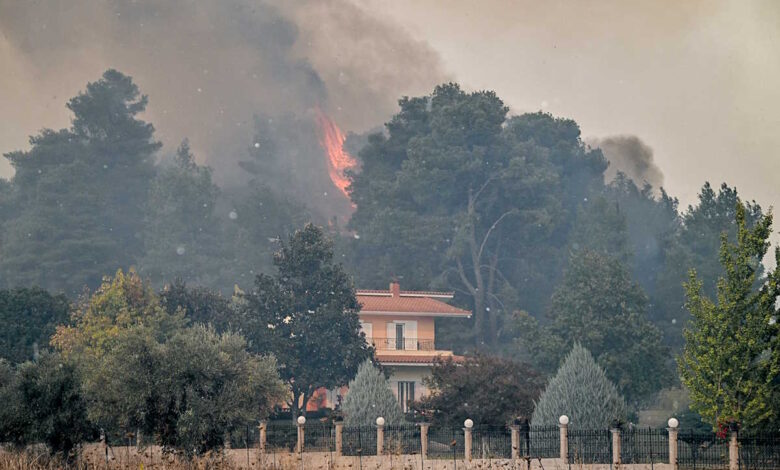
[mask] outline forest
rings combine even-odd
[[[10,365],[49,355],[48,349],[90,360],[96,373],[86,386],[102,397],[103,410],[132,409],[119,390],[103,388],[111,376],[133,372],[105,368],[128,352],[148,351],[150,364],[175,363],[178,350],[203,348],[204,357],[221,357],[232,378],[256,362],[255,373],[274,375],[275,361],[295,361],[295,357],[267,357],[262,322],[284,329],[290,318],[248,319],[237,311],[300,311],[313,307],[295,304],[294,281],[308,276],[301,266],[327,266],[328,278],[309,279],[330,296],[312,301],[333,311],[355,311],[353,288],[385,288],[391,279],[400,280],[406,289],[455,291],[455,304],[474,312],[469,324],[437,322],[437,344],[457,352],[487,354],[529,364],[543,378],[553,374],[576,343],[589,351],[635,412],[650,403],[661,389],[681,387],[675,359],[683,350],[685,327],[691,323],[692,291],[684,285],[695,281],[696,295],[717,298],[719,279],[728,274],[723,264],[723,243],[740,243],[739,233],[772,223],[765,209],[727,184],[702,182],[697,203],[684,208],[664,189],[619,173],[607,178],[609,163],[601,149],[584,143],[577,122],[541,112],[514,115],[493,91],[467,91],[454,83],[441,84],[425,96],[399,97],[397,113],[378,131],[362,135],[348,134],[344,147],[359,163],[347,173],[346,201],[328,178],[325,149],[311,143],[318,138],[317,114],[271,120],[259,110],[254,121],[254,137],[237,157],[242,177],[219,184],[212,168],[199,163],[184,135],[176,153],[163,151],[152,124],[143,118],[149,100],[129,76],[110,69],[65,104],[73,115],[69,129],[44,129],[30,138],[30,148],[6,154],[16,173],[0,185],[0,354]],[[103,342],[113,334],[94,312],[111,311],[116,321],[133,321],[131,312],[142,311],[154,320],[147,334],[123,339],[123,349],[109,354]],[[246,398],[266,404],[279,397],[283,381],[296,384],[283,373]],[[292,158],[300,153],[310,155],[318,186],[302,182]],[[295,243],[316,245],[325,264],[293,257]],[[766,248],[747,254],[759,282]],[[355,374],[349,375],[309,379],[316,385],[344,384]],[[174,393],[156,418],[164,423],[179,397]],[[127,415],[125,425],[139,426],[152,417]],[[368,353],[356,346],[355,365]],[[150,381],[159,380],[148,363]]]

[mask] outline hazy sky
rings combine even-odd
[[[418,93],[429,81],[451,76],[469,89],[494,89],[516,113],[543,110],[578,121],[586,139],[623,134],[636,135],[653,150],[655,162],[661,168],[665,187],[685,205],[692,202],[704,181],[736,185],[744,197],[754,198],[765,206],[780,204],[780,112],[780,1],[635,1],[381,0],[275,1],[289,18],[295,18],[300,35],[291,50],[310,62],[328,88],[336,118],[350,131],[350,116],[370,127],[365,110],[358,114],[348,100],[371,108],[371,96],[400,93],[406,83],[410,93]],[[172,70],[160,50],[190,60],[176,52],[187,40],[177,37],[167,45],[146,39],[151,23],[139,20],[132,31],[130,51],[114,52],[111,41],[91,40],[86,48],[74,38],[107,26],[66,28],[77,15],[69,10],[71,2],[31,2],[29,10],[24,4],[0,1],[18,17],[7,16],[0,37],[0,153],[27,147],[27,137],[42,127],[64,127],[69,119],[63,103],[108,66],[115,66],[137,78],[142,89],[150,94],[150,114],[165,141],[166,131],[175,145],[186,131],[196,144],[208,119],[192,130],[186,120],[173,121],[170,115],[195,116],[195,83],[179,84],[175,81],[212,71],[236,75],[231,67],[214,63]],[[212,28],[216,2],[186,4],[201,10],[196,23],[188,17],[181,21],[182,34],[203,34],[194,27]],[[252,60],[245,46],[223,53],[219,42],[210,44],[209,51],[240,63]],[[58,39],[43,16],[59,19],[63,40]],[[381,80],[391,84],[365,93],[353,93],[359,86],[370,87]],[[385,113],[395,96],[373,107]],[[0,176],[11,174],[6,162],[0,158]],[[164,32],[175,26],[160,19]],[[239,95],[234,100],[237,107],[248,97]],[[236,0],[240,4],[252,6],[254,0]],[[404,31],[417,42],[403,39]],[[112,33],[126,31],[119,24]],[[223,106],[221,95],[212,100]],[[148,63],[148,57],[165,59]]]
[[[515,112],[542,110],[577,120],[585,137],[601,137],[614,134],[635,134],[654,150],[654,158],[664,173],[664,185],[685,204],[695,201],[696,193],[706,179],[717,185],[723,181],[737,186],[743,196],[756,199],[765,206],[780,206],[780,2],[776,1],[615,1],[393,0],[353,0],[367,9],[393,19],[440,54],[444,68],[466,87],[494,89]]]

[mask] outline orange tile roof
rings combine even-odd
[[[357,290],[357,300],[362,305],[361,312],[377,314],[414,314],[436,316],[469,317],[472,312],[447,304],[438,298],[451,299],[454,294],[447,292],[401,291],[397,283],[392,283],[389,290]]]
[[[412,364],[432,364],[435,358],[439,357],[446,358],[451,357],[454,361],[459,363],[464,360],[464,356],[450,355],[441,355],[437,354],[423,355],[383,355],[377,352],[376,357],[381,364],[393,363]]]

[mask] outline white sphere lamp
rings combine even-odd
[[[565,425],[564,426],[569,424],[569,417],[566,415],[561,415],[558,420],[561,425]]]
[[[306,421],[306,418],[303,416],[299,416],[297,419],[297,423],[300,425],[304,425]]]
[[[381,416],[376,419],[376,425],[379,426],[384,426],[385,424],[385,419]]]
[[[469,429],[473,428],[474,423],[473,420],[469,419],[464,420],[464,424],[465,428]]]
[[[676,429],[679,425],[679,421],[675,418],[673,417],[669,419],[667,423],[669,428]]]

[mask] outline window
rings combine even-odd
[[[369,322],[365,322],[361,320],[360,322],[361,330],[365,335],[366,341],[370,344],[372,343],[373,337],[373,324]]]
[[[410,411],[409,405],[415,398],[415,381],[398,381],[398,398],[401,408],[404,413]]]
[[[395,349],[400,350],[405,350],[404,324],[402,323],[395,323],[395,334],[396,342]]]
[[[387,339],[386,348],[392,350],[417,350],[417,321],[393,321],[387,323]]]

